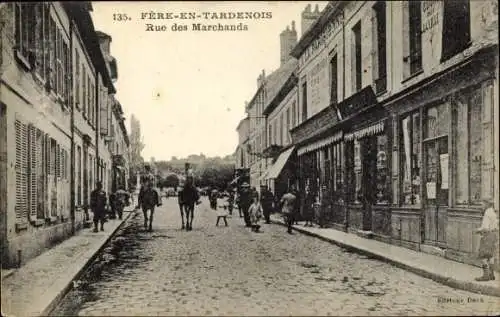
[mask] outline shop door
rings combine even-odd
[[[427,109],[426,138],[424,141],[424,160],[425,168],[424,193],[425,201],[423,225],[424,239],[424,243],[431,245],[442,247],[446,246],[446,230],[447,214],[449,191],[449,148],[448,133],[450,120],[449,111],[449,105],[447,103]]]
[[[375,202],[376,196],[376,173],[377,149],[376,136],[366,137],[362,142],[362,174],[363,172],[362,181],[362,189],[363,195],[362,199],[363,209],[363,230],[368,231],[372,230],[372,206]]]

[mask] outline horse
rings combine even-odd
[[[183,210],[186,216],[186,230],[188,231],[192,230],[192,226],[194,215],[194,208],[195,204],[199,204],[199,194],[196,188],[192,186],[185,186],[181,192],[182,198],[182,204],[180,204],[181,212],[181,216],[183,220]],[[183,221],[184,224],[184,220]]]
[[[160,198],[157,191],[151,187],[147,187],[140,191],[139,198],[139,204],[142,209],[144,217],[144,224],[145,230],[152,231],[152,225],[155,207],[161,205]],[[148,218],[148,209],[150,213]]]

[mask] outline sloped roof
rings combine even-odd
[[[266,108],[271,101],[277,96],[282,87],[286,82],[290,76],[298,66],[298,61],[294,58],[290,58],[287,62],[268,76],[266,78],[267,99],[268,101],[264,108]]]

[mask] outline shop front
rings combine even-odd
[[[495,184],[494,180],[499,174],[494,168],[495,155],[494,148],[494,131],[495,95],[494,91],[498,90],[498,81],[494,71],[497,67],[492,50],[485,49],[469,57],[452,69],[444,71],[404,96],[388,103],[387,108],[393,109],[393,123],[394,163],[392,169],[393,189],[391,237],[394,243],[423,251],[441,255],[451,259],[477,265],[475,254],[480,238],[472,232],[480,225],[484,208],[483,201],[494,201]]]
[[[389,242],[391,231],[391,211],[390,207],[391,191],[389,170],[391,159],[390,151],[391,147],[391,122],[388,118],[388,112],[378,103],[372,87],[368,86],[342,102],[338,106],[339,114],[343,120],[339,122],[344,132],[344,146],[345,174],[344,182],[345,218],[344,226],[348,231],[358,233]]]

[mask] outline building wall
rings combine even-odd
[[[283,146],[288,146],[291,142],[290,130],[297,125],[298,119],[297,112],[295,112],[295,121],[293,121],[293,109],[295,104],[295,109],[298,109],[297,96],[297,89],[295,86],[269,115],[267,119],[268,123],[268,144],[272,145],[273,144]],[[286,125],[287,121],[287,110],[289,114],[289,125],[288,130]],[[271,130],[271,137],[269,134]]]
[[[472,234],[473,229],[480,225],[482,206],[470,202],[458,204],[458,193],[481,177],[481,197],[494,200],[498,209],[498,198],[491,194],[498,191],[498,173],[492,162],[498,161],[498,149],[491,146],[498,142],[498,125],[494,120],[498,114],[498,56],[483,61],[483,66],[440,82],[436,79],[436,84],[416,93],[430,77],[453,69],[475,53],[490,44],[498,44],[497,1],[470,1],[471,35],[471,45],[461,52],[447,59],[441,59],[445,45],[442,41],[444,25],[443,2],[422,2],[421,12],[422,20],[420,27],[422,31],[421,44],[421,69],[411,72],[410,63],[409,9],[406,1],[386,2],[386,55],[387,89],[380,89],[378,69],[376,16],[374,8],[375,2],[351,2],[343,7],[344,44],[342,48],[342,31],[336,31],[343,23],[338,24],[324,45],[311,45],[317,49],[308,48],[300,58],[298,104],[302,104],[302,84],[305,78],[308,82],[307,119],[326,106],[327,102],[322,100],[321,92],[330,91],[330,83],[320,80],[319,104],[312,101],[315,95],[310,83],[311,73],[318,77],[326,69],[314,69],[332,51],[342,52],[346,60],[338,59],[338,102],[371,85],[376,92],[378,101],[390,114],[383,134],[388,135],[390,147],[395,149],[387,164],[391,167],[390,182],[391,204],[373,212],[373,224],[383,213],[383,234],[399,244],[441,254],[462,261],[474,263],[473,254],[477,248],[478,237]],[[446,167],[449,190],[444,207],[440,207],[438,224],[431,224],[432,212],[424,206],[407,206],[401,201],[403,157],[401,120],[411,111],[418,111],[423,129],[427,123],[426,110],[437,104],[448,104],[451,114],[441,126],[447,126],[449,163]],[[353,28],[357,25],[361,26],[361,86],[355,87],[355,52]],[[468,172],[471,176],[463,177],[464,168],[457,165],[467,159],[474,160],[470,155],[471,151],[481,153],[480,171]],[[481,126],[481,130],[456,131],[455,126],[464,127],[463,120],[456,114],[469,115],[478,111],[478,107],[482,107],[481,119],[474,119],[469,125]],[[464,138],[463,132],[475,138],[481,135],[479,143],[467,145],[469,153],[455,143]],[[350,216],[352,225],[359,225],[363,220],[363,210],[353,207]],[[428,143],[422,142],[423,131],[417,144],[422,161],[427,157],[423,152]],[[479,94],[479,99],[467,99],[469,111],[463,111],[463,98],[471,98],[471,91]],[[433,242],[428,235],[440,231],[438,241]],[[423,178],[419,194],[425,196],[426,190]],[[426,248],[426,244],[435,245],[445,249]],[[418,176],[423,177],[427,174],[425,166]],[[322,164],[322,153],[318,154],[320,165]]]
[[[101,163],[111,161],[111,154],[106,149],[102,139],[97,139],[99,108],[97,104],[98,95],[96,86],[103,81],[96,77],[96,71],[76,27],[67,15],[60,2],[32,4],[13,3],[0,7],[3,25],[0,31],[1,48],[0,85],[1,124],[2,136],[0,143],[0,175],[0,195],[5,198],[0,205],[2,240],[2,266],[17,265],[19,250],[23,262],[39,254],[45,249],[71,235],[74,229],[79,229],[88,218],[88,199],[96,181],[100,178]],[[75,214],[75,227],[70,220],[71,204],[70,187],[72,133],[71,112],[74,107],[74,114]],[[34,9],[40,18],[23,21],[16,21],[14,12],[19,9],[24,10]],[[59,47],[54,52],[54,63],[51,54],[42,55],[42,43]],[[56,41],[40,38],[43,29],[50,30]],[[17,42],[16,34],[33,36]],[[45,72],[50,62],[55,64],[53,73]],[[84,156],[85,140],[88,140],[88,152]],[[16,33],[16,27],[27,30]],[[35,52],[29,57],[28,48]],[[97,159],[97,147],[101,157]],[[45,21],[53,21],[44,26]],[[74,84],[69,88],[72,78]]]
[[[70,116],[70,104],[61,100],[66,96],[66,91],[60,90],[60,98],[52,88],[49,92],[44,86],[44,73],[34,70],[22,50],[15,50],[15,27],[14,10],[16,3],[3,7],[6,23],[1,36],[2,43],[2,64],[0,95],[6,111],[6,147],[13,150],[7,152],[6,165],[1,173],[7,177],[6,200],[6,240],[4,265],[17,263],[17,251],[21,249],[23,261],[40,253],[42,249],[68,236],[71,230],[71,224],[69,220],[70,201],[69,182],[69,166],[71,145]],[[46,7],[48,15],[54,22],[62,41],[69,49],[69,20],[59,3],[52,3]],[[33,44],[38,43],[33,41],[24,44]],[[50,154],[47,160],[46,153]]]

